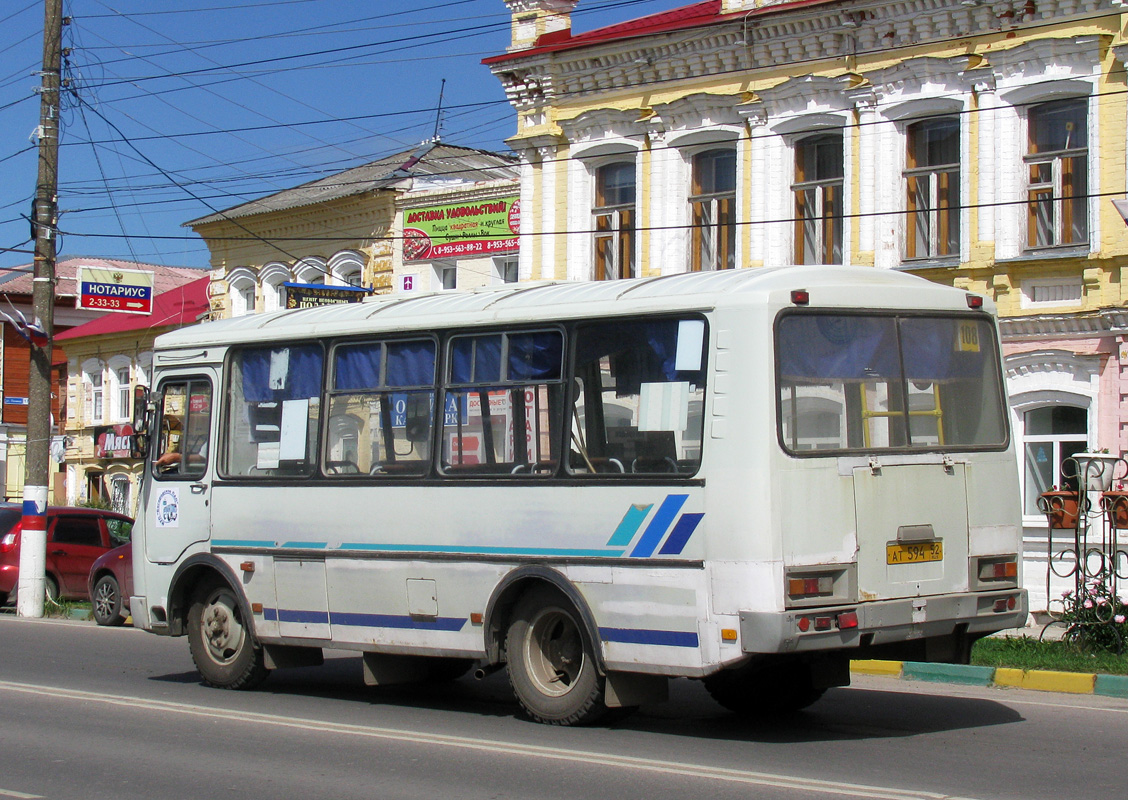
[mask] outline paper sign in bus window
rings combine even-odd
[[[282,403],[282,415],[278,457],[280,461],[304,461],[306,457],[306,447],[309,413],[309,398],[294,400],[287,400]]]
[[[699,371],[702,367],[702,358],[705,328],[704,320],[680,320],[678,327],[677,346],[675,358],[675,371]]]
[[[688,382],[663,382],[641,384],[638,431],[684,431],[688,426],[690,386]]]

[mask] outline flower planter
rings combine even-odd
[[[1076,472],[1072,477],[1079,478],[1079,484],[1083,484],[1087,490],[1105,492],[1111,488],[1117,463],[1122,460],[1118,457],[1105,453],[1079,452],[1070,457],[1067,461],[1072,460],[1076,465]]]
[[[1051,528],[1058,529],[1076,529],[1078,510],[1078,495],[1075,491],[1058,491],[1048,491],[1040,494],[1038,504],[1039,508],[1049,519]]]

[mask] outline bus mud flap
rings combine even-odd
[[[610,708],[638,706],[645,703],[664,702],[668,699],[668,677],[661,675],[619,672],[609,672],[606,676],[605,704]]]

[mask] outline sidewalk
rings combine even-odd
[[[1094,694],[1106,696],[1128,698],[1128,676],[1001,668],[982,666],[913,662],[868,660],[851,662],[851,673],[863,675],[874,675],[912,680],[982,686],[993,686],[1078,694]],[[1060,640],[1065,627],[1058,625],[1047,625],[1049,618],[1031,616],[1026,627],[1002,631],[993,635],[999,637],[1028,637],[1036,639]]]

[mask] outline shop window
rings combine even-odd
[[[795,146],[795,181],[792,186],[795,202],[795,262],[799,264],[842,264],[844,163],[842,134],[837,132],[816,135],[799,140]]]
[[[1088,240],[1088,186],[1087,97],[1053,101],[1032,107],[1028,114],[1028,153],[1024,159],[1027,169],[1027,243],[1030,248],[1083,244]]]
[[[1065,460],[1076,453],[1087,450],[1088,412],[1086,408],[1066,405],[1053,405],[1036,408],[1025,412],[1023,416],[1024,430],[1024,481],[1023,512],[1028,515],[1038,515],[1037,497],[1054,486],[1076,488],[1076,480],[1063,477],[1062,465]]]
[[[959,222],[960,206],[960,126],[958,117],[923,120],[906,127],[907,153],[905,176],[907,193],[906,240],[906,259],[941,258],[958,255],[960,236]]]

